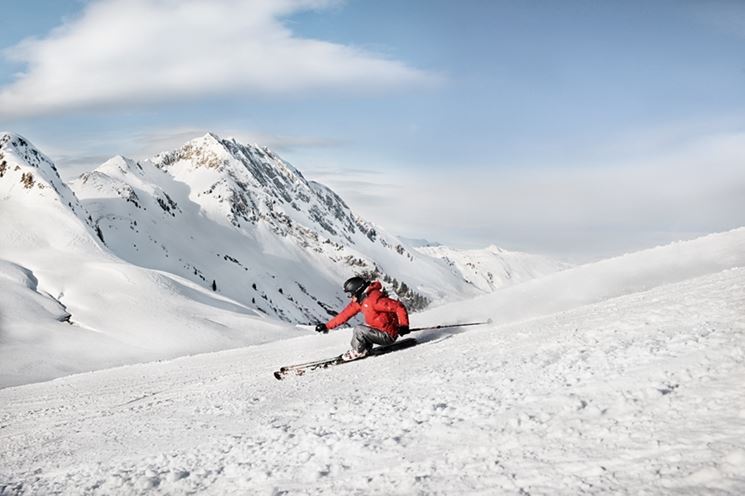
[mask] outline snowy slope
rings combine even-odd
[[[491,318],[496,322],[505,323],[561,311],[596,302],[707,274],[728,268],[745,266],[745,227],[726,232],[714,234],[689,241],[678,242],[568,269],[517,285],[503,288],[492,293],[469,300],[467,304],[458,303],[442,305],[420,316],[420,322],[431,323]]]
[[[279,364],[331,355],[344,348],[350,334],[341,332],[158,363],[129,366],[0,391],[0,437],[0,492],[7,494],[42,494],[76,492],[92,494],[431,494],[742,494],[745,490],[745,321],[745,267],[718,270],[712,266],[709,274],[658,287],[658,274],[648,273],[651,289],[574,308],[546,317],[452,333],[420,334],[421,346],[279,382],[270,373]],[[720,237],[718,247],[726,252],[733,239]]]
[[[439,260],[420,254],[395,237],[354,214],[339,196],[323,185],[307,180],[299,171],[266,148],[245,144],[208,134],[173,151],[164,153],[142,163],[116,156],[71,184],[99,227],[109,249],[123,259],[137,265],[171,272],[209,289],[214,281],[219,293],[277,319],[305,323],[328,319],[330,311],[343,305],[340,282],[361,271],[374,272],[391,282],[396,278],[417,293],[398,295],[413,300],[418,294],[435,302],[474,295],[478,292]]]
[[[70,322],[72,316],[61,302],[38,288],[39,282],[31,271],[15,264],[0,260],[0,361],[2,368],[0,387],[48,379],[84,370],[105,368],[113,365],[157,358],[156,354],[148,354],[125,345],[121,342]]]
[[[427,255],[444,260],[453,270],[467,281],[482,291],[487,292],[492,292],[506,285],[515,284],[556,272],[571,267],[567,263],[544,256],[505,250],[494,245],[481,249],[465,250],[455,249],[442,245],[431,244],[426,246],[417,247],[416,250]]]

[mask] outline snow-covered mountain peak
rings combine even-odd
[[[143,175],[143,168],[140,163],[132,159],[119,155],[113,157],[95,169],[96,171],[110,175],[115,175],[133,173],[140,175]]]
[[[76,191],[80,197],[90,198],[90,188],[100,191],[116,192],[118,196],[126,198],[129,194],[122,196],[121,192],[125,189],[139,188],[151,192],[159,187],[155,186],[162,182],[165,172],[156,168],[148,162],[140,162],[123,156],[118,155],[111,158],[92,171],[81,174],[79,178],[72,182]]]
[[[42,153],[25,138],[15,133],[3,132],[0,136],[0,170],[0,178],[9,173],[12,165],[12,171],[19,172],[21,177],[20,181],[26,189],[30,190],[34,188],[41,190],[49,187],[58,192],[63,185],[55,165],[47,156]]]
[[[92,198],[114,198],[119,197],[139,207],[140,201],[138,196],[133,187],[123,180],[96,169],[96,170],[84,173],[72,183],[77,193],[82,200],[89,200]]]
[[[178,163],[188,162],[192,169],[204,168],[209,169],[214,169],[226,176],[231,176],[237,179],[246,179],[246,172],[264,186],[277,174],[291,182],[307,184],[306,180],[299,171],[279,157],[266,147],[240,143],[233,138],[229,139],[224,139],[213,133],[208,133],[203,136],[189,141],[177,150],[162,153],[155,156],[151,161],[158,167],[166,170],[171,169]]]
[[[10,153],[15,153],[18,157],[23,159],[29,166],[36,167],[47,167],[56,172],[56,168],[51,160],[42,153],[32,144],[25,138],[19,134],[6,132],[0,133],[0,149]]]
[[[140,201],[133,187],[149,184],[151,179],[145,177],[145,170],[142,164],[132,159],[118,155],[111,158],[92,171],[84,173],[71,184],[81,199],[86,200],[93,198],[122,198],[139,208]]]
[[[50,246],[74,246],[82,251],[99,249],[94,237],[101,238],[100,231],[95,230],[92,219],[73,192],[61,179],[53,162],[25,138],[15,133],[1,133],[0,138],[0,200],[3,213],[0,217],[0,226],[7,255],[12,252],[26,255],[30,251],[43,251]]]
[[[226,222],[235,228],[242,229],[261,224],[284,237],[292,231],[304,228],[314,229],[319,226],[335,241],[345,240],[351,242],[351,236],[357,231],[353,216],[341,199],[327,188],[312,184],[295,168],[265,147],[241,144],[234,139],[222,139],[212,132],[188,142],[177,150],[156,155],[149,161],[156,167],[166,172],[177,182],[187,186],[189,190],[189,199],[200,207],[206,215],[220,222]],[[296,233],[298,238],[307,238],[308,232]]]
[[[192,164],[196,167],[217,168],[228,165],[231,156],[220,138],[211,132],[205,135],[185,143],[177,152],[180,159],[191,159]],[[165,162],[162,164],[167,167],[169,164]]]
[[[72,210],[78,218],[88,223],[87,214],[75,195],[62,180],[53,161],[35,147],[29,140],[18,134],[3,131],[0,135],[0,199],[14,199],[24,204],[29,208],[39,208],[43,205],[63,205]]]

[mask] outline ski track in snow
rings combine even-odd
[[[514,324],[419,335],[425,343],[413,348],[277,382],[271,372],[281,365],[334,355],[345,349],[348,332],[300,338],[241,349],[77,375],[0,391],[0,494],[296,494],[745,494],[745,268],[738,268]]]

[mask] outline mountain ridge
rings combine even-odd
[[[331,309],[340,306],[338,284],[352,275],[362,272],[390,280],[401,280],[412,292],[410,304],[469,296],[478,292],[441,263],[415,251],[380,227],[354,213],[339,195],[325,185],[305,178],[300,171],[267,148],[243,144],[209,133],[170,152],[164,152],[142,162],[115,158],[72,182],[72,187],[98,219],[103,221],[100,227],[112,250],[130,262],[176,273],[205,285],[212,283],[230,297],[284,320],[304,322],[327,318]],[[154,217],[144,214],[147,209],[157,211],[147,198],[157,195],[156,204],[172,219],[156,218],[158,226],[170,229],[170,239],[185,235],[194,250],[198,244],[193,241],[208,234],[214,244],[188,254],[150,228],[146,241],[136,236],[153,224]],[[145,243],[163,246],[161,255],[146,260],[137,254]],[[263,267],[284,266],[299,277],[284,277],[288,272],[260,271],[256,263]],[[226,273],[237,267],[253,279],[248,283]],[[308,265],[317,267],[322,277],[308,269]],[[258,294],[253,284],[260,285],[266,289]],[[216,262],[203,267],[204,261],[212,259]],[[117,181],[108,181],[105,176],[112,176]],[[173,256],[182,264],[173,264]],[[122,208],[127,201],[131,208]]]

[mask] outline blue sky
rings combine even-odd
[[[56,160],[68,175],[93,167],[115,153],[143,158],[207,131],[271,146],[306,174],[335,188],[359,213],[398,234],[435,239],[457,246],[470,247],[492,244],[585,260],[745,224],[745,131],[745,3],[732,1],[409,1],[312,0],[244,1],[103,0],[96,2],[49,0],[3,0],[0,4],[0,128],[22,133]]]

